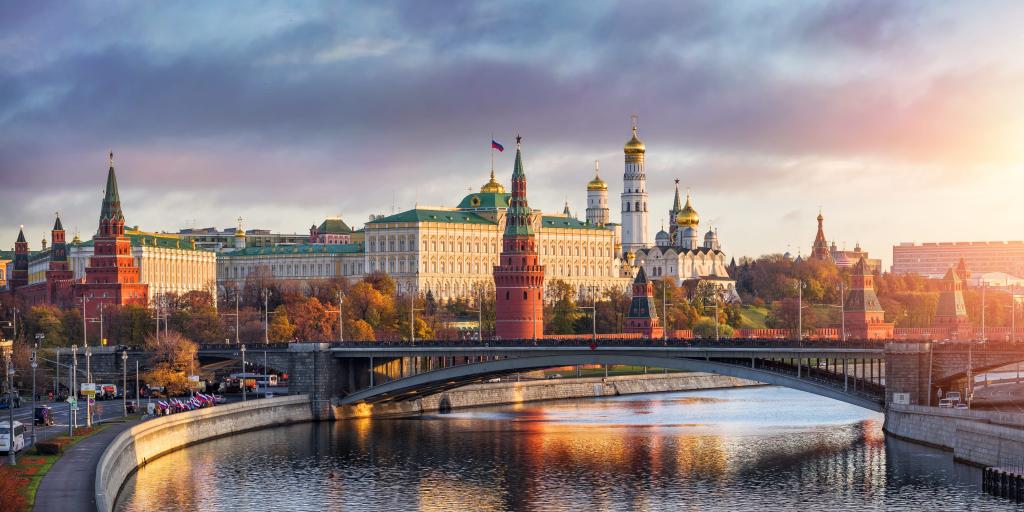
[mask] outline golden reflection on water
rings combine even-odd
[[[580,404],[518,404],[492,411],[430,416],[412,420],[362,418],[329,425],[307,425],[262,431],[215,441],[170,454],[142,469],[125,491],[132,496],[125,509],[142,512],[169,510],[222,510],[234,507],[266,509],[272,500],[280,510],[373,510],[476,511],[535,509],[652,510],[708,509],[711,503],[727,508],[747,492],[766,500],[792,500],[795,493],[812,493],[808,503],[823,506],[831,495],[853,497],[868,508],[878,508],[876,499],[889,499],[885,441],[877,416],[848,423],[740,430],[723,423],[685,420],[702,417],[694,407],[721,410],[721,400],[708,397],[672,397],[652,400],[584,402]],[[255,495],[253,502],[239,499],[240,488]]]

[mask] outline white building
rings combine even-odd
[[[648,223],[648,194],[646,188],[645,161],[645,145],[637,136],[637,119],[633,116],[632,137],[624,146],[625,161],[624,186],[621,196],[622,205],[621,218],[622,251],[625,253],[638,251],[649,246]]]

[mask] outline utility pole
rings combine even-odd
[[[797,285],[797,341],[804,341],[804,282],[798,280]]]
[[[139,362],[137,358],[136,364],[135,395],[135,402],[137,408],[141,408],[140,394],[139,375]],[[147,412],[148,415],[148,409]]]
[[[87,369],[86,370],[86,377],[87,383],[93,384],[93,389],[95,389],[91,374],[91,355],[92,355],[90,347],[87,344],[84,349],[85,353]],[[92,412],[90,400],[92,397],[86,397],[86,412],[87,410],[86,427],[92,427]]]
[[[982,279],[982,286],[981,309],[981,341],[986,341],[986,298],[985,300],[987,283]],[[973,382],[972,385],[973,388]]]
[[[77,344],[72,344],[72,353],[71,376],[69,380],[70,387],[69,392],[69,419],[68,428],[69,436],[73,436],[73,428],[77,426],[77,402],[78,394],[76,390],[77,386]]]
[[[127,418],[127,362],[128,356],[126,350],[122,351],[123,382],[122,388],[123,408],[123,416]]]
[[[245,356],[246,349],[245,345],[241,345],[240,349],[242,360],[242,372],[239,379],[240,385],[242,391],[242,395],[243,401],[246,401],[245,376],[246,365]]]
[[[104,330],[104,307],[105,303],[101,302],[100,305],[99,328],[99,345],[105,345]]]
[[[338,321],[339,333],[339,341],[344,343],[343,326],[343,312],[342,308],[343,302],[343,293],[340,289],[338,292],[339,309],[338,311],[339,317]]]
[[[8,451],[8,461],[9,465],[13,466],[17,464],[16,456],[16,452],[14,448],[15,437],[14,422],[14,393],[12,376],[13,372],[12,358],[13,344],[11,348],[5,352],[5,369],[7,384],[9,418]]]
[[[841,339],[844,343],[846,341],[845,320],[845,301],[844,284],[841,280],[840,284],[841,306]]]
[[[235,292],[235,331],[236,345],[238,345],[240,341],[239,324],[239,299],[237,289]]]
[[[265,317],[265,335],[264,340],[265,344],[269,344],[269,312],[268,305],[269,291],[264,288],[262,293],[264,301]]]
[[[33,415],[34,416],[37,403],[36,394],[36,370],[38,365],[37,361],[38,343],[36,343],[31,354],[32,382],[32,393]],[[36,435],[35,422],[33,418],[32,427],[32,445],[35,445]],[[42,334],[37,334],[37,340]]]
[[[591,287],[592,297],[592,340],[595,344],[596,342],[596,303],[597,289],[596,285]]]

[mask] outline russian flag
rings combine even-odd
[[[492,139],[491,146],[492,149],[497,149],[499,152],[503,152],[504,148],[503,145]]]

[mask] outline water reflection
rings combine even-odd
[[[403,420],[366,420],[280,428],[216,440],[169,455],[140,470],[126,486],[118,508],[133,511],[190,510],[599,510],[876,509],[983,509],[1007,505],[978,491],[979,471],[953,463],[950,454],[883,437],[880,415],[792,390],[769,387],[558,402],[468,411]]]

